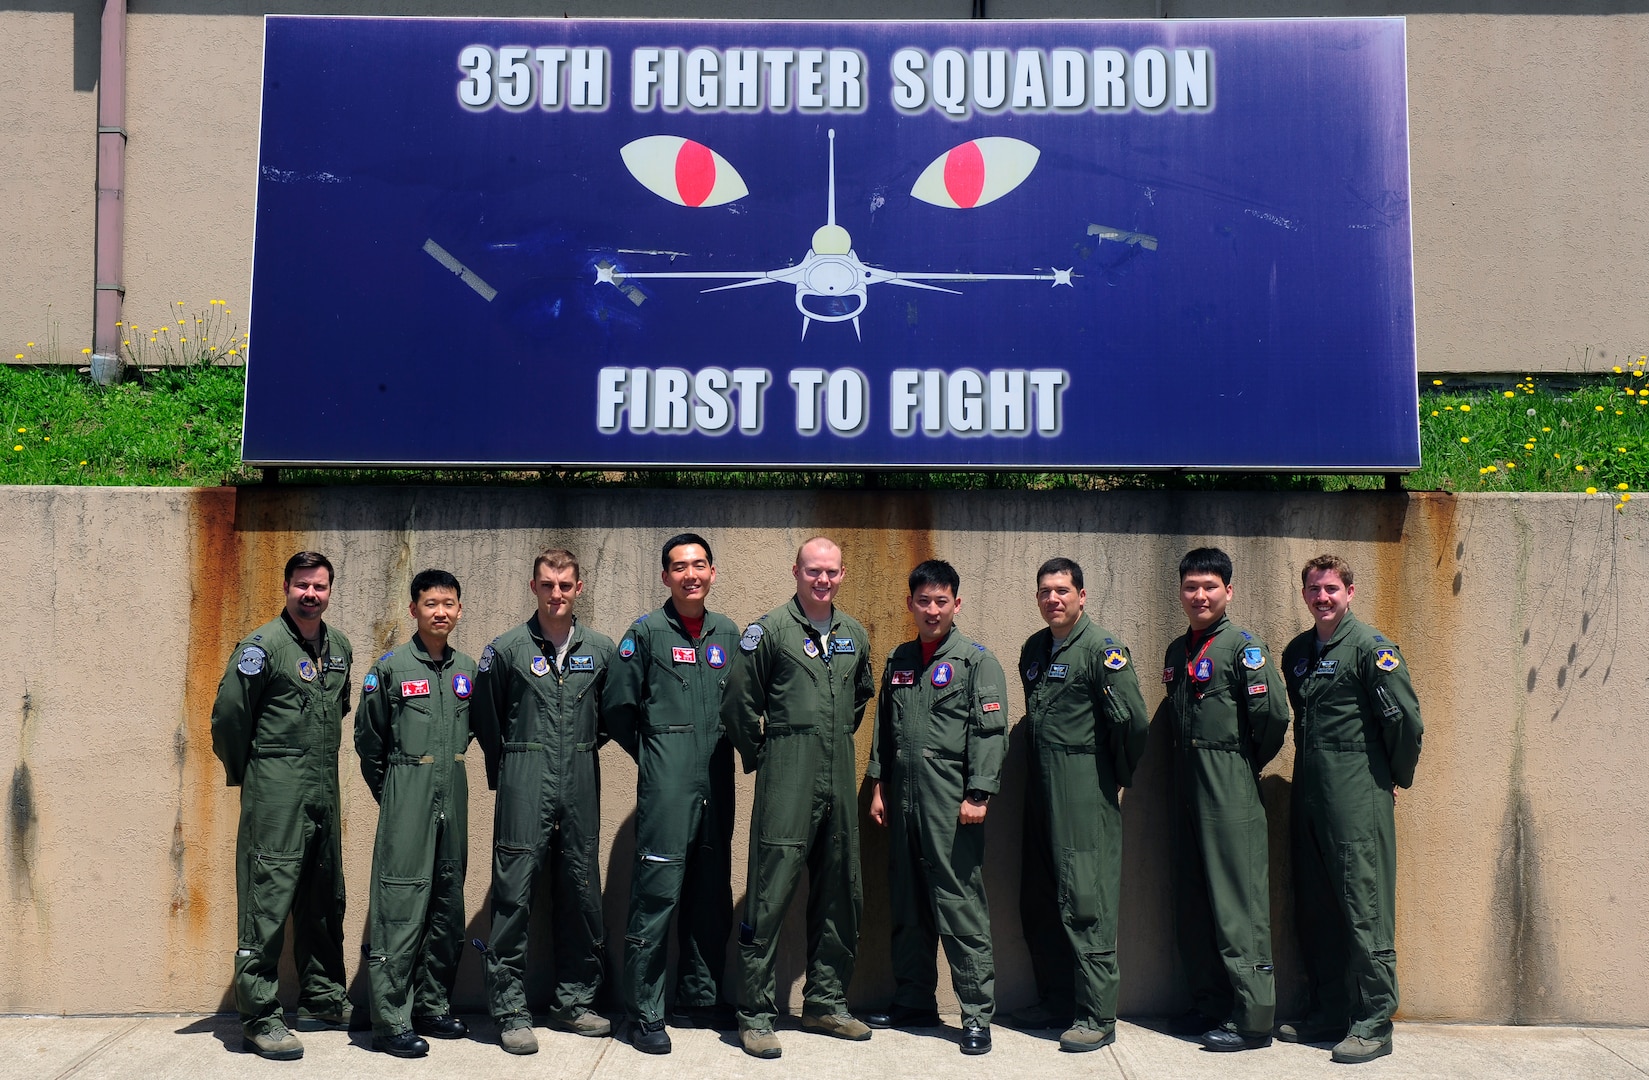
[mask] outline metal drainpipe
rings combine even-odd
[[[124,178],[126,93],[126,0],[105,0],[102,18],[97,137],[98,141],[94,325],[94,339],[90,374],[100,386],[118,381],[123,369],[121,326],[123,298]]]

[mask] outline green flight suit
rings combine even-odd
[[[965,1025],[989,1026],[994,1014],[994,963],[983,871],[985,830],[982,825],[962,826],[958,817],[966,792],[996,793],[1005,754],[1008,713],[1005,676],[995,656],[954,628],[924,667],[920,640],[909,641],[889,653],[880,689],[877,719],[867,777],[881,781],[889,838],[894,1004],[919,1009],[934,1009],[937,982],[936,949],[943,942]]]
[[[475,688],[476,662],[447,646],[444,658],[431,655],[416,634],[409,642],[379,658],[364,678],[354,735],[362,776],[379,805],[367,930],[367,964],[371,1018],[375,1035],[388,1036],[411,1030],[413,1017],[450,1015],[450,998],[464,941],[468,790],[464,756],[472,734],[470,700]]]
[[[1311,987],[1310,1024],[1349,1026],[1349,1035],[1378,1039],[1387,1035],[1398,1003],[1395,950],[1396,845],[1393,788],[1412,786],[1424,731],[1418,702],[1397,645],[1347,611],[1325,648],[1318,650],[1314,628],[1296,637],[1284,651],[1282,665],[1296,719],[1292,819],[1297,919]]]
[[[236,850],[237,945],[232,986],[246,1035],[268,1032],[283,1023],[277,992],[285,922],[292,915],[294,953],[299,979],[298,1010],[305,1015],[336,1015],[347,1005],[343,943],[345,888],[341,863],[338,759],[343,720],[351,709],[351,645],[341,632],[324,624],[318,645],[306,643],[294,622],[284,613],[238,643],[220,682],[211,719],[214,752],[225,767],[227,786],[242,788]]]
[[[1114,1030],[1118,996],[1117,921],[1121,890],[1122,820],[1118,788],[1130,785],[1146,745],[1149,719],[1129,650],[1109,631],[1092,623],[1080,615],[1056,654],[1051,630],[1045,629],[1027,639],[1018,664],[1025,691],[1028,757],[1022,857],[1021,918],[1041,1002],[1054,1012],[1073,1012],[1075,1022],[1102,1031]]]
[[[607,738],[601,722],[601,695],[617,650],[611,639],[574,621],[562,667],[536,616],[499,636],[482,652],[474,708],[476,735],[485,756],[489,786],[497,790],[491,899],[491,938],[486,956],[489,1009],[501,1030],[532,1025],[524,984],[533,887],[545,864],[550,866],[553,921],[554,1010],[569,1021],[593,1005],[604,973],[605,938],[599,877],[600,787],[598,747]]]
[[[863,905],[858,828],[857,771],[854,736],[873,693],[868,635],[859,622],[834,609],[828,631],[821,635],[794,599],[745,629],[722,710],[724,724],[742,758],[745,772],[757,772],[751,827],[745,921],[740,925],[741,1027],[771,1030],[776,1016],[776,952],[785,914],[805,867],[808,871],[806,1012],[819,1016],[848,1012],[846,989],[852,977]]]
[[[631,1019],[648,1024],[663,1020],[668,924],[679,903],[685,909],[677,920],[678,962],[675,1002],[678,1007],[714,1006],[721,1002],[726,949],[732,925],[731,850],[733,823],[733,753],[719,714],[739,631],[728,617],[707,610],[699,637],[690,638],[671,600],[627,628],[603,695],[603,708],[612,736],[638,763],[635,847],[622,993]]]
[[[1277,753],[1287,732],[1288,712],[1284,688],[1263,641],[1222,617],[1205,634],[1180,636],[1167,648],[1163,678],[1173,718],[1175,804],[1174,857],[1175,920],[1180,956],[1195,1008],[1213,1020],[1230,1023],[1241,1035],[1269,1035],[1274,1021],[1275,997],[1270,920],[1268,824],[1259,786],[1260,769]]]

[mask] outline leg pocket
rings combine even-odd
[[[1087,929],[1106,916],[1101,878],[1104,868],[1103,853],[1096,851],[1080,851],[1068,850],[1061,853],[1059,871],[1059,901],[1063,920],[1074,929]]]
[[[1370,838],[1341,842],[1339,846],[1339,865],[1338,900],[1346,915],[1353,940],[1366,952],[1393,948],[1388,929],[1390,922],[1382,917],[1380,899],[1379,842]]]

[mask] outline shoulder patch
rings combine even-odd
[[[368,694],[374,693],[379,687],[379,678],[375,672],[369,672],[363,679],[362,687],[363,693]]]
[[[636,644],[633,636],[627,635],[622,641],[618,649],[620,657],[627,660],[635,654],[636,650]]]
[[[244,647],[237,664],[237,669],[241,674],[251,676],[261,673],[267,660],[267,653],[261,647],[254,645]]]
[[[477,671],[483,673],[488,672],[496,655],[495,645],[490,643],[483,651],[477,662]]]
[[[1256,646],[1250,646],[1242,650],[1241,661],[1244,667],[1250,670],[1258,670],[1265,666],[1265,659],[1262,649]]]
[[[1127,657],[1121,648],[1111,647],[1105,650],[1104,657],[1104,666],[1112,670],[1120,670],[1127,666]]]
[[[753,652],[758,646],[765,632],[761,623],[756,622],[748,625],[741,636],[739,643],[742,650],[748,652]]]
[[[1375,650],[1375,663],[1378,668],[1388,672],[1396,669],[1401,664],[1396,648],[1386,647]]]

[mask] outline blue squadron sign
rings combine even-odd
[[[1418,466],[1404,24],[1401,19],[875,22],[419,19],[268,16],[264,82],[244,458],[262,464],[1187,468],[1399,470]],[[437,444],[401,421],[436,386],[453,421]],[[1222,423],[1185,428],[1175,413],[1188,381],[1204,388]],[[293,430],[285,412],[300,387],[316,421]],[[1310,406],[1326,378],[1338,391],[1332,417]],[[555,424],[540,417],[546,385],[562,404]]]

